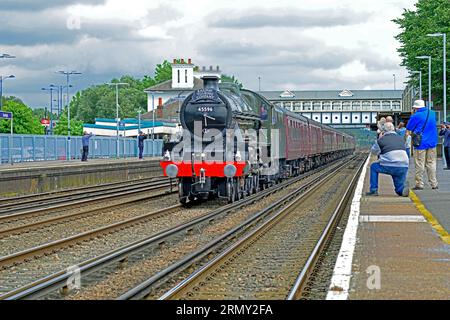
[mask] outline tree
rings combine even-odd
[[[126,118],[137,117],[139,109],[143,110],[147,110],[147,96],[144,90],[152,86],[171,79],[172,77],[172,65],[166,60],[162,63],[157,65],[155,71],[155,77],[146,76],[141,79],[137,79],[131,76],[126,75],[118,79],[112,79],[110,83],[119,82],[128,83],[130,86],[121,86],[119,89],[119,117]],[[114,87],[106,84],[102,84],[90,87],[77,93],[72,99],[70,105],[70,110],[72,118],[88,123],[93,123],[96,118],[116,118],[116,92]]]
[[[241,82],[233,75],[234,76],[229,76],[225,74],[224,73],[221,77],[222,84],[223,83],[231,83],[236,84],[241,90],[243,87],[243,86]]]
[[[44,128],[41,124],[39,118],[33,115],[32,109],[27,106],[19,99],[15,98],[11,98],[6,100],[3,107],[3,111],[13,112],[14,121],[13,126],[13,132],[17,134],[44,134]],[[0,133],[10,133],[10,120],[0,120]]]
[[[420,60],[415,57],[422,55],[430,55],[432,58],[432,86],[431,90],[432,94],[432,98],[435,106],[442,105],[443,99],[443,59],[442,37],[428,37],[427,34],[432,33],[445,33],[450,36],[450,0],[419,0],[415,6],[417,10],[404,10],[402,16],[393,20],[400,27],[401,31],[395,38],[402,44],[398,51],[402,59],[401,65],[406,67],[410,72],[422,70],[423,86],[423,94],[425,101],[428,94],[428,65],[427,60]],[[414,77],[408,82],[413,86],[418,87],[418,77]],[[447,39],[447,52],[449,52],[450,47]],[[449,87],[447,87],[447,95],[448,97]],[[448,62],[446,67],[449,68]]]
[[[57,135],[68,135],[68,121],[67,108],[65,108],[54,130],[54,134]],[[81,136],[83,133],[83,121],[71,118],[70,124],[71,134],[73,136]]]
[[[156,67],[155,74],[155,80],[156,84],[164,82],[172,79],[172,65],[166,59],[162,64],[158,64]],[[176,60],[177,63],[180,63],[182,61]]]

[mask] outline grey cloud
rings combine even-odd
[[[215,57],[219,60],[226,60],[232,62],[237,65],[243,65],[262,66],[266,65],[283,66],[301,66],[311,68],[336,69],[344,64],[354,60],[351,53],[341,49],[323,46],[318,43],[309,42],[304,44],[294,44],[290,46],[285,46],[250,44],[242,44],[238,42],[217,42],[212,46],[207,44],[202,46],[200,50],[202,54]]]
[[[1,0],[0,3],[1,5],[0,10],[5,11],[36,11],[45,10],[50,8],[70,6],[68,5],[84,4],[97,5],[104,4],[107,0]]]
[[[251,14],[235,12],[230,12],[226,14],[221,13],[219,18],[216,17],[219,13],[212,14],[209,27],[236,29],[242,29],[268,27],[282,27],[301,28],[324,27],[328,27],[344,25],[351,25],[365,21],[371,15],[368,13],[356,13],[351,10],[339,10],[331,11],[327,10],[315,11],[302,11],[295,9],[282,8],[264,12],[256,12]]]

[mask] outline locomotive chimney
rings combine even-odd
[[[219,77],[215,76],[204,76],[202,78],[204,85],[204,89],[208,89],[216,91],[219,91]]]

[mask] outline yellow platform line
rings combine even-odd
[[[440,237],[445,243],[450,244],[450,235],[446,230],[425,206],[416,194],[411,190],[409,196],[412,200],[417,208],[431,225],[439,235]]]

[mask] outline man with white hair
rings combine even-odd
[[[438,182],[436,176],[436,148],[438,140],[437,133],[436,115],[435,112],[426,107],[423,100],[416,100],[412,107],[414,113],[411,117],[406,127],[412,137],[412,142],[414,149],[415,171],[415,185],[414,190],[422,190],[424,187],[423,175],[426,167],[428,179],[432,189],[438,189]]]
[[[378,196],[378,177],[380,173],[389,175],[392,177],[395,189],[396,195],[407,197],[409,194],[409,185],[406,180],[408,171],[409,162],[405,147],[405,142],[403,138],[396,133],[394,125],[390,122],[384,123],[385,133],[382,133],[372,148],[372,153],[379,155],[379,161],[372,163],[370,173],[370,192],[366,193],[367,196]]]

